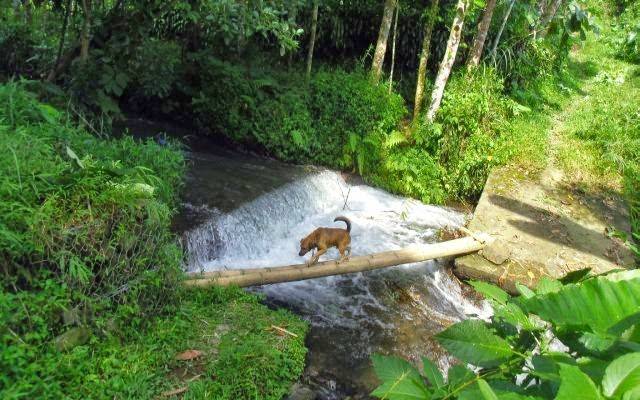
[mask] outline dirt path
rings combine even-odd
[[[548,137],[548,161],[542,172],[532,177],[516,164],[495,169],[490,175],[469,227],[473,231],[487,232],[505,244],[502,256],[507,257],[506,261],[498,266],[478,254],[463,257],[456,260],[455,272],[462,277],[491,281],[514,293],[515,283],[519,282],[534,287],[542,276],[559,278],[572,271],[588,267],[599,273],[614,269],[634,266],[634,258],[619,239],[610,238],[608,234],[613,228],[629,232],[629,217],[627,208],[619,193],[608,189],[584,189],[579,177],[565,171],[558,159],[558,153],[561,146],[567,146],[563,133],[565,121],[572,115],[582,102],[590,99],[586,93],[575,97],[566,108],[554,115]],[[589,94],[592,82],[588,82],[582,90]]]

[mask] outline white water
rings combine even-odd
[[[405,247],[413,244],[434,242],[436,230],[446,226],[457,228],[464,223],[464,214],[445,208],[427,205],[393,195],[364,185],[350,186],[336,173],[329,171],[321,172],[285,185],[253,200],[226,214],[213,212],[209,221],[186,233],[183,241],[188,252],[188,269],[204,271],[304,263],[310,255],[298,257],[299,240],[318,226],[345,227],[343,222],[332,222],[336,215],[346,215],[352,222],[352,255],[363,255]],[[462,296],[459,285],[434,262],[425,262],[362,273],[263,286],[260,290],[273,300],[290,305],[317,326],[341,327],[354,329],[366,325],[392,330],[398,319],[411,320],[419,316],[394,305],[389,296],[381,295],[380,282],[389,279],[410,282],[409,296],[424,318],[443,320],[452,322],[463,318],[465,314],[485,314],[487,310],[477,308]],[[320,259],[338,258],[338,251],[332,249]]]

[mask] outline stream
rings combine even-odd
[[[436,232],[443,227],[458,227],[464,223],[465,215],[451,208],[427,205],[374,188],[334,171],[315,167],[290,165],[213,146],[192,145],[188,156],[190,164],[181,211],[175,223],[187,256],[185,268],[190,271],[204,271],[305,263],[309,256],[298,257],[299,241],[318,226],[345,227],[343,222],[332,222],[336,215],[346,215],[352,222],[352,256],[363,255],[436,241]],[[441,263],[429,261],[361,273],[255,287],[249,290],[264,294],[268,305],[287,308],[310,322],[311,327],[306,343],[309,349],[305,371],[299,386],[318,399],[369,399],[368,395],[378,384],[370,360],[371,353],[395,354],[418,363],[425,356],[435,360],[443,371],[454,361],[435,341],[433,335],[469,314],[487,315],[489,307],[467,297],[459,283]],[[335,248],[328,251],[320,260],[338,258]]]

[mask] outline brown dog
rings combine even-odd
[[[347,225],[346,229],[328,228],[323,227],[315,229],[312,233],[307,236],[300,241],[300,250],[299,255],[302,256],[314,249],[318,251],[314,254],[307,265],[315,264],[318,260],[320,256],[326,252],[329,247],[337,247],[341,255],[339,262],[346,260],[350,254],[350,243],[351,239],[350,234],[351,224],[350,220],[342,216],[338,216],[333,221],[343,221]]]

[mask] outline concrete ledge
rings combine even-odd
[[[588,192],[564,181],[562,172],[550,167],[535,177],[529,177],[515,167],[501,167],[491,172],[468,228],[474,232],[484,232],[503,242],[508,249],[508,256],[498,255],[498,259],[508,259],[499,265],[489,261],[479,253],[456,258],[454,272],[460,277],[487,281],[497,284],[507,291],[514,293],[516,281],[533,288],[543,276],[559,278],[572,271],[588,267],[599,273],[621,268],[632,268],[636,265],[633,256],[620,240],[608,236],[607,231],[613,228],[629,232],[629,219],[627,207],[619,194],[596,190]],[[486,257],[495,261],[495,255]]]

